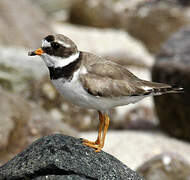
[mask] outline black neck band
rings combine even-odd
[[[51,80],[55,80],[61,78],[68,79],[72,78],[74,72],[79,68],[81,60],[82,53],[80,51],[79,53],[79,57],[74,61],[67,65],[63,67],[48,67],[50,74],[50,78]]]

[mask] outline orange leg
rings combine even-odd
[[[103,147],[105,142],[105,138],[109,125],[110,120],[108,115],[107,114],[103,115],[100,111],[99,113],[99,117],[100,123],[98,135],[97,140],[94,142],[89,141],[87,140],[83,140],[83,144],[85,145],[96,149],[95,152],[97,152],[101,151],[101,150]],[[103,125],[104,123],[103,136],[102,135],[101,136],[102,132]]]
[[[104,126],[103,135],[101,145],[102,149],[104,147],[105,139],[107,132],[109,126],[110,120],[109,116],[106,114],[104,115],[105,119],[105,120],[104,124],[105,122]]]
[[[100,121],[98,135],[97,140],[95,142],[96,144],[100,144],[101,140],[101,136],[102,130],[104,123],[104,115],[99,111],[98,110],[99,116],[99,121]]]
[[[96,149],[96,152],[99,152],[101,149],[101,143],[102,145],[101,139],[101,135],[103,126],[105,119],[103,114],[99,111],[98,110],[99,116],[99,120],[100,122],[99,127],[97,140],[95,142],[86,140],[87,139],[83,139],[83,144],[85,145]]]

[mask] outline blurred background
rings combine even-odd
[[[132,72],[142,79],[151,80],[173,84],[177,84],[185,88],[185,93],[178,95],[166,95],[154,98],[147,98],[136,104],[115,108],[110,111],[111,121],[105,144],[104,150],[116,157],[132,169],[137,170],[148,180],[185,180],[190,179],[190,95],[190,50],[190,0],[184,0],[56,0],[0,0],[0,166],[6,162],[38,138],[53,133],[61,133],[77,137],[83,137],[90,140],[95,140],[97,135],[98,119],[97,112],[79,108],[65,101],[56,91],[49,80],[47,68],[39,57],[28,57],[27,52],[41,46],[41,40],[49,34],[56,33],[64,34],[73,40],[80,50],[91,52],[127,67]]]

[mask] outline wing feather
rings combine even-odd
[[[142,94],[145,92],[143,88],[134,87],[133,84],[138,78],[131,73],[126,69],[119,65],[108,61],[104,61],[104,63],[100,62],[97,62],[86,67],[87,71],[86,75],[85,73],[80,75],[80,80],[82,84],[86,91],[91,94],[96,96],[111,97],[128,96],[132,96],[135,94]]]
[[[79,75],[79,79],[83,86],[86,91],[95,96],[110,97],[133,96],[135,96],[144,95],[144,96],[152,94],[154,95],[166,93],[170,92],[174,92],[174,90],[172,86],[167,84],[151,82],[143,80],[140,79],[133,74],[124,67],[120,65],[97,56],[90,53],[87,53],[83,52],[83,61],[82,66],[84,66],[86,70],[86,72],[84,75],[83,73]],[[176,93],[176,88],[175,91]]]

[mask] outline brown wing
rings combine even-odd
[[[156,95],[157,94],[165,93],[172,90],[172,86],[171,86],[167,84],[150,82],[148,81],[142,80],[137,77],[130,72],[124,67],[120,65],[96,56],[92,54],[88,53],[83,53],[83,61],[82,65],[86,68],[87,72],[87,74],[81,74],[79,78],[82,84],[86,91],[87,91],[91,94],[97,96],[109,97],[130,96],[148,95],[152,93]]]
[[[131,73],[126,69],[119,65],[105,60],[103,64],[101,61],[86,67],[88,73],[83,75],[84,74],[80,75],[80,80],[84,88],[91,94],[97,96],[111,97],[128,96],[132,96],[138,94],[144,94],[145,92],[143,89],[133,85],[138,82],[138,78]]]

